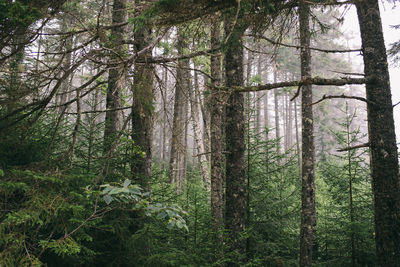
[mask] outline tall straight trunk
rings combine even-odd
[[[277,92],[278,94],[278,89],[274,89],[274,105],[275,123],[275,130],[276,136],[275,134],[276,140],[276,152],[279,156],[280,152],[280,132],[279,113],[278,99]],[[277,75],[276,62],[274,65],[273,76],[274,74],[274,83],[278,82],[277,81]]]
[[[167,143],[166,145],[167,140],[166,135],[167,137],[167,128],[168,114],[167,110],[168,80],[168,71],[165,67],[163,70],[163,87],[165,91],[161,93],[162,105],[162,121],[161,123],[162,141],[160,145],[160,150],[161,167],[163,171],[165,167],[166,157]]]
[[[250,51],[248,51],[247,57],[246,79],[246,85],[248,85],[248,87],[251,83],[252,65],[253,61],[253,53]]]
[[[66,77],[66,78],[62,83],[60,90],[60,93],[56,96],[59,96],[59,101],[56,101],[59,106],[60,104],[59,110],[60,114],[63,110],[65,108],[61,105],[65,103],[67,101],[68,91],[70,91],[71,85],[70,81],[68,77]],[[62,66],[63,64],[63,69],[68,70],[71,66],[72,54],[71,52],[67,52],[64,56]],[[64,49],[67,51],[71,50],[73,45],[73,38],[72,36],[68,36],[64,38],[64,43],[62,47]],[[61,22],[61,28],[62,32],[67,32],[68,30],[68,22],[66,19]]]
[[[99,94],[99,90],[94,90],[96,91],[92,93],[92,96],[91,107],[94,112],[95,113],[92,113],[87,116],[88,120],[89,130],[88,151],[87,158],[88,156],[87,168],[87,172],[90,172],[91,168],[92,158],[93,160],[94,140],[97,120],[96,122],[97,115],[96,114],[98,104]]]
[[[268,112],[269,106],[269,101],[268,97],[269,93],[268,91],[265,91],[263,99],[263,103],[264,121],[264,126],[266,130],[265,135],[265,140],[268,141],[269,139],[269,119],[270,121],[269,114],[269,110]],[[262,55],[259,55],[259,69],[258,71],[261,78],[263,77],[261,67]]]
[[[299,180],[302,175],[301,174],[301,159],[300,152],[301,154],[300,147],[299,129],[298,118],[297,100],[296,98],[294,101],[295,123],[295,127],[296,143],[297,165],[298,163],[299,178]]]
[[[261,99],[262,93],[260,92],[255,92],[255,98],[256,102],[255,106],[256,118],[256,130],[257,136],[261,131]],[[257,62],[257,74],[261,79],[262,73],[262,67],[261,56],[259,56]]]
[[[314,169],[315,157],[313,131],[313,113],[311,104],[312,102],[312,86],[307,84],[302,87],[302,174],[302,199],[300,237],[300,266],[312,266],[313,238],[313,229],[316,223],[315,190],[315,178]],[[309,24],[310,10],[309,6],[304,0],[300,0],[299,6],[300,39],[301,51],[300,55],[301,59],[301,76],[304,80],[311,77],[311,64],[310,41],[310,28]]]
[[[263,102],[264,116],[264,126],[266,129],[265,136],[265,140],[268,141],[269,139],[269,114],[268,109],[269,101],[268,96],[268,92],[267,90],[264,94]]]
[[[118,109],[121,105],[121,93],[125,83],[125,67],[123,62],[116,63],[122,55],[124,48],[125,26],[116,26],[111,29],[112,42],[113,50],[115,54],[110,57],[110,62],[114,63],[109,67],[108,76],[108,86],[106,100],[106,109],[104,137],[103,150],[103,154],[106,156],[114,152],[113,146],[118,130],[120,122],[120,115]],[[126,21],[126,0],[113,0],[112,17],[112,24],[120,24]]]
[[[190,100],[190,108],[192,120],[193,132],[194,139],[198,156],[199,167],[202,178],[207,188],[209,188],[210,181],[210,177],[209,172],[207,165],[207,160],[205,152],[204,142],[202,136],[202,134],[199,123],[200,121],[199,113],[200,113],[199,109],[199,105],[194,91],[194,87],[190,86],[190,88],[188,88],[188,92]]]
[[[199,117],[198,124],[200,130],[202,127],[202,136],[199,136],[199,140],[200,139],[204,148],[205,158],[209,163],[210,160],[210,153],[208,153],[210,150],[210,101],[211,101],[209,95],[204,96],[204,102],[201,97],[200,86],[199,76],[196,70],[194,73],[194,97],[198,110]],[[202,117],[202,126],[200,123],[200,113]],[[195,64],[195,68],[197,68],[196,66]]]
[[[293,138],[292,134],[293,130],[292,128],[293,124],[292,107],[291,100],[290,102],[289,95],[287,95],[287,99],[288,117],[287,127],[288,143],[288,148],[292,148],[291,147],[293,143]]]
[[[137,182],[144,188],[150,190],[149,182],[151,178],[152,150],[153,128],[153,101],[154,97],[153,86],[153,66],[146,63],[137,63],[140,62],[146,62],[152,58],[152,50],[148,49],[147,51],[138,56],[137,61],[134,65],[134,76],[132,92],[133,96],[132,115],[132,139],[134,142],[134,146],[138,147],[142,153],[137,153],[132,156],[131,169],[132,175]],[[152,43],[152,30],[150,26],[145,24],[141,27],[136,29],[134,36],[134,48],[136,53],[142,50]],[[143,0],[135,0],[135,4],[139,4]]]
[[[353,185],[352,162],[352,151],[348,149],[347,154],[348,173],[349,183],[349,205],[350,223],[351,227],[350,234],[351,256],[351,266],[354,267],[356,266],[356,258],[355,239],[354,218],[353,195]],[[350,133],[351,129],[350,130],[351,124],[351,123],[349,111],[348,102],[346,102],[346,138],[347,136],[346,143],[347,147],[350,147],[352,144]]]
[[[210,119],[211,121],[210,108],[211,102],[210,97],[208,94],[204,95],[204,99],[201,98],[199,82],[199,76],[197,72],[195,72],[194,75],[194,84],[196,99],[198,99],[198,101],[202,117],[203,127],[203,138],[202,136],[205,151],[209,152],[210,150]],[[208,152],[206,155],[207,160],[210,161],[210,155]],[[209,78],[204,75],[203,77],[204,81],[208,81],[206,80]],[[195,68],[199,68],[196,66],[195,64]]]
[[[244,126],[245,122],[244,113],[244,98],[242,93],[236,92],[232,92],[229,97],[226,109],[226,149],[227,153],[226,158],[226,220],[225,220],[230,242],[229,247],[236,256],[245,254],[246,240],[241,238],[241,233],[245,230],[246,214],[246,194],[245,189],[246,181],[244,161],[245,151],[245,143]],[[242,40],[244,29],[234,25],[233,19],[227,18],[225,25],[225,32],[226,36],[230,35],[226,46],[225,57],[225,61],[226,85],[228,88],[232,86],[243,86],[243,63]],[[240,262],[231,262],[231,265],[241,264]]]
[[[283,100],[282,111],[283,130],[284,148],[285,153],[288,149],[288,128],[287,130],[288,122],[288,102],[287,93],[285,92],[283,92],[282,99]]]
[[[361,34],[364,65],[364,69],[366,80],[366,95],[368,102],[367,106],[368,128],[371,157],[372,186],[374,197],[375,221],[376,261],[376,266],[400,266],[400,189],[398,159],[391,96],[387,58],[384,41],[378,1],[376,0],[364,0],[362,1],[355,1],[357,10]]]
[[[210,99],[210,141],[211,157],[210,161],[211,165],[211,213],[213,220],[214,239],[215,249],[214,248],[215,259],[219,259],[223,252],[222,247],[223,214],[223,149],[224,115],[224,111],[223,96],[217,91],[212,91]],[[216,86],[220,86],[222,77],[221,72],[221,57],[217,55],[211,55],[211,70],[212,84]],[[220,44],[220,34],[221,30],[219,18],[215,17],[212,21],[211,26],[211,48],[217,48]]]
[[[181,186],[186,178],[186,148],[187,150],[186,141],[186,128],[187,102],[186,95],[191,82],[189,68],[189,60],[179,60],[176,76],[175,96],[174,105],[174,111],[171,146],[169,173],[169,178],[171,183],[176,183],[178,193],[181,193]],[[182,29],[178,29],[178,38],[177,47],[178,53],[182,55],[184,50],[187,45],[185,41],[185,37]]]

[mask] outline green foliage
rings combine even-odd
[[[11,166],[18,166],[27,165],[36,162],[44,161],[47,150],[51,142],[50,136],[46,135],[51,124],[55,120],[50,116],[48,117],[42,117],[37,124],[33,125],[33,127],[26,126],[26,128],[12,128],[13,133],[8,135],[4,134],[0,135],[0,165],[4,168]]]
[[[130,184],[130,179],[121,184],[107,185],[101,186],[101,191],[91,189],[87,185],[93,181],[94,176],[89,174],[75,174],[41,173],[29,170],[16,169],[6,173],[0,184],[0,195],[3,200],[2,205],[7,212],[0,215],[0,245],[4,248],[0,253],[0,261],[12,263],[19,266],[27,266],[32,262],[52,264],[68,258],[72,265],[96,265],[97,260],[95,256],[107,251],[108,247],[98,247],[97,241],[100,244],[110,238],[109,234],[103,235],[108,230],[110,234],[119,232],[123,228],[131,226],[144,218],[149,218],[153,225],[158,220],[161,227],[167,230],[182,229],[188,230],[184,216],[188,214],[176,205],[170,206],[151,202],[147,199],[148,193],[143,192],[138,186]],[[131,222],[125,226],[120,225],[118,221],[114,221],[118,211],[129,211],[137,214],[134,218],[129,215]],[[100,201],[99,196],[104,202]]]
[[[317,196],[318,216],[318,222],[316,232],[316,239],[320,248],[318,255],[319,261],[323,266],[329,262],[329,266],[346,266],[351,265],[352,251],[354,249],[354,257],[357,266],[373,266],[375,261],[375,253],[373,233],[373,205],[369,171],[369,167],[366,161],[366,153],[365,149],[361,149],[331,154],[319,163],[317,185],[319,192]],[[339,129],[331,133],[338,144],[344,147],[348,147],[355,143],[359,143],[362,136],[359,129],[352,129],[353,122],[356,118],[356,113],[350,114],[346,104],[346,109],[342,111],[344,119],[339,120]],[[352,238],[354,241],[354,247],[352,250]]]
[[[265,136],[269,129],[258,131],[254,125],[255,117],[254,110],[250,109],[247,114],[248,118],[247,131],[246,135],[248,135],[246,158],[248,166],[246,175],[248,176],[250,187],[246,189],[250,191],[250,201],[249,205],[250,213],[247,230],[249,248],[248,257],[250,259],[247,266],[295,266],[297,263],[297,258],[299,243],[300,192],[301,188],[295,151],[289,150],[279,155],[276,148],[278,140],[274,139],[265,140]],[[255,101],[255,97],[250,99],[250,102]]]
[[[30,25],[34,22],[41,17],[41,13],[39,9],[35,7],[26,0],[9,1],[5,0],[0,0],[0,25],[0,29],[5,26],[14,27],[26,27]],[[35,3],[40,1],[34,1]]]

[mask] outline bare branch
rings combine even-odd
[[[151,59],[147,60],[146,64],[147,63],[165,63],[187,59],[193,58],[199,56],[212,54],[220,49],[220,47],[218,47],[216,48],[210,49],[202,51],[199,51],[185,55],[181,56],[171,57],[155,57]],[[136,62],[140,62],[140,63],[142,62],[138,61]]]
[[[302,46],[286,44],[276,41],[262,35],[247,35],[258,39],[266,40],[272,44],[277,45],[294,48],[299,49],[303,48]],[[363,50],[359,49],[340,50],[330,49],[323,49],[312,47],[308,48],[311,50],[327,53],[343,53],[356,52],[360,52]]]
[[[341,95],[323,95],[323,97],[317,101],[313,103],[309,104],[311,105],[309,106],[317,104],[327,99],[340,99],[338,98],[345,99],[354,99],[359,100],[364,102],[373,104],[373,103],[365,98],[356,96],[348,96],[343,94]]]
[[[400,101],[398,102],[392,106],[393,108],[400,104]]]
[[[343,152],[356,149],[360,148],[369,147],[370,147],[370,143],[368,142],[366,143],[365,143],[353,146],[340,149],[337,150],[337,152]]]
[[[310,84],[324,86],[342,86],[350,84],[365,84],[366,80],[365,78],[355,78],[347,77],[327,79],[316,76],[316,77],[305,80],[289,81],[274,83],[260,85],[248,86],[238,86],[228,87],[222,86],[214,87],[211,85],[207,85],[211,88],[222,91],[229,91],[248,92],[259,91],[270,90],[278,88],[288,87],[301,86],[306,84]]]

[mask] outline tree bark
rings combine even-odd
[[[370,148],[371,156],[370,155],[372,178],[372,185],[374,197],[375,221],[376,261],[376,266],[400,266],[400,189],[398,159],[393,115],[387,58],[384,41],[378,1],[376,0],[363,0],[356,3],[361,35],[364,64],[364,71],[366,79],[366,90],[367,106],[368,128]]]
[[[255,105],[256,119],[256,131],[258,138],[260,138],[259,134],[261,133],[261,99],[262,93],[258,92],[256,92],[255,95],[256,101]],[[261,79],[262,75],[262,67],[261,56],[259,56],[257,60],[257,74],[260,79]]]
[[[276,147],[276,152],[278,155],[279,158],[280,150],[280,132],[279,113],[278,98],[277,93],[277,89],[275,89],[274,92],[274,105],[275,123],[275,129]],[[273,73],[274,77],[274,83],[278,82],[277,81],[277,77],[276,62],[274,65],[274,69]]]
[[[185,95],[188,91],[191,82],[190,80],[189,63],[188,59],[179,61],[176,76],[175,96],[174,105],[174,111],[170,158],[169,177],[171,183],[176,183],[178,193],[181,193],[181,186],[186,178],[186,148],[187,150],[186,141],[186,127],[187,105],[187,100]],[[185,37],[182,29],[178,29],[178,36],[177,49],[179,54],[182,54],[184,49],[186,46]]]
[[[314,169],[315,157],[313,131],[313,113],[311,104],[312,102],[312,87],[309,83],[302,86],[302,174],[302,202],[300,234],[300,266],[312,266],[313,238],[313,229],[316,222],[315,193],[315,178]],[[307,79],[311,77],[311,66],[310,39],[310,25],[309,27],[310,7],[302,0],[299,3],[300,42],[302,48],[300,53],[301,61],[301,73],[302,79]]]
[[[236,257],[245,253],[246,244],[246,240],[240,237],[241,233],[245,230],[246,212],[246,194],[245,189],[246,181],[244,161],[245,152],[244,117],[244,98],[242,93],[234,91],[230,95],[227,103],[226,112],[226,149],[227,153],[226,158],[226,226],[230,241],[229,247]],[[227,42],[225,54],[225,62],[226,84],[227,87],[243,85],[243,63],[242,38],[244,31],[243,27],[235,26],[232,18],[227,18],[225,25],[225,32],[226,36],[231,35]],[[233,266],[241,263],[239,261],[229,263]]]
[[[113,146],[118,130],[120,122],[120,115],[118,109],[121,105],[121,93],[125,83],[125,65],[121,62],[115,66],[111,66],[108,72],[108,85],[106,101],[106,109],[104,137],[103,150],[103,155],[107,157],[114,152]],[[110,57],[110,61],[114,61],[119,59],[119,56],[123,56],[125,32],[125,26],[112,27],[111,33],[112,39],[113,51],[115,54]],[[120,24],[126,22],[126,0],[113,0],[112,19],[112,24]]]
[[[190,108],[192,120],[194,141],[195,141],[197,153],[198,154],[197,158],[198,158],[200,172],[204,183],[209,190],[210,187],[210,177],[209,170],[207,164],[206,152],[204,144],[204,140],[202,138],[202,134],[199,123],[200,122],[199,109],[199,104],[195,95],[194,89],[191,85],[188,89],[189,96],[191,105]]]
[[[153,120],[153,101],[154,97],[153,86],[153,66],[145,63],[135,63],[134,68],[134,76],[132,92],[133,94],[132,117],[132,139],[134,143],[133,145],[139,148],[142,153],[135,153],[132,157],[131,173],[134,178],[141,186],[147,190],[150,190],[149,182],[150,182],[152,173],[151,169],[152,159]],[[136,29],[134,36],[134,48],[136,53],[142,50],[152,43],[152,30],[150,26],[145,24],[141,27]],[[152,57],[152,50],[150,49],[138,56],[138,61],[145,62]],[[135,0],[135,4],[139,4],[143,0]]]
[[[223,251],[222,249],[223,211],[223,153],[224,110],[223,96],[217,91],[213,90],[210,97],[210,141],[211,157],[210,161],[211,165],[211,213],[213,221],[214,239],[215,245],[214,254],[216,259],[222,256]],[[222,77],[221,72],[221,57],[217,55],[211,55],[211,70],[212,84],[216,86],[220,85]],[[220,33],[221,29],[219,19],[220,18],[216,17],[212,20],[211,27],[211,49],[220,46]]]

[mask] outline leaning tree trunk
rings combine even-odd
[[[246,244],[246,240],[240,237],[245,229],[246,215],[246,194],[245,190],[246,180],[244,165],[245,148],[244,121],[244,98],[242,93],[238,92],[231,92],[226,107],[226,204],[226,226],[228,233],[229,243],[229,249],[237,256],[245,253]],[[226,84],[228,88],[232,86],[243,86],[243,63],[242,40],[244,29],[234,24],[233,19],[227,18],[225,25],[225,32],[227,36],[230,35],[226,45],[225,56],[225,62]],[[233,265],[241,263],[237,261],[229,263]]]
[[[311,104],[312,102],[312,86],[307,84],[302,87],[302,174],[302,201],[300,235],[300,266],[312,266],[313,236],[313,229],[316,222],[315,193],[315,185],[314,164],[315,160],[314,149],[313,126],[313,113]],[[303,81],[311,77],[311,66],[310,39],[310,30],[309,26],[310,6],[302,0],[299,3],[300,42],[301,47],[301,77]]]
[[[174,112],[172,132],[171,148],[169,170],[169,178],[171,183],[176,183],[178,193],[181,193],[181,187],[186,178],[186,128],[187,102],[186,95],[191,82],[190,77],[189,64],[188,60],[179,60],[176,76],[175,96],[174,105]],[[181,28],[178,31],[178,40],[177,47],[178,53],[182,55],[186,46],[185,41],[185,37]]]
[[[372,184],[374,196],[375,220],[376,262],[376,266],[400,266],[400,190],[398,160],[392,104],[387,59],[383,35],[378,0],[363,0],[361,1],[356,1],[357,12],[360,26],[366,83],[367,108],[369,141],[370,145],[371,159]]]
[[[121,94],[125,81],[125,67],[123,62],[118,62],[123,53],[124,47],[125,25],[116,26],[111,29],[113,54],[110,58],[110,64],[108,74],[108,86],[106,100],[106,108],[107,110],[105,120],[103,151],[103,155],[107,157],[113,152],[114,148],[113,143],[117,135],[120,121],[120,117],[118,109],[121,105]],[[112,24],[123,24],[126,20],[126,0],[113,0],[112,19]]]
[[[152,150],[153,126],[153,101],[154,97],[153,90],[153,66],[147,63],[152,58],[152,50],[148,48],[145,52],[140,54],[137,59],[134,66],[134,76],[132,92],[133,94],[132,117],[132,139],[134,142],[134,146],[138,147],[142,153],[136,153],[132,156],[131,169],[132,175],[137,182],[144,188],[150,190],[149,182],[151,178]],[[134,36],[134,48],[136,53],[148,47],[152,42],[152,28],[146,24],[141,27],[136,29]],[[142,0],[135,0],[135,4],[139,4]]]

